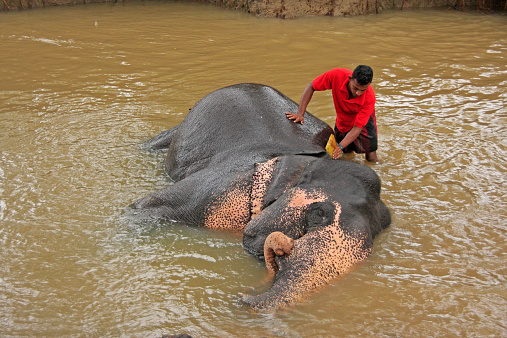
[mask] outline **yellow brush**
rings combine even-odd
[[[328,154],[332,157],[334,151],[337,146],[337,143],[334,134],[331,134],[328,141],[326,146],[325,148]]]

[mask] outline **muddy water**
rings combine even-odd
[[[271,336],[294,337],[317,336],[503,336],[507,335],[506,264],[507,50],[506,17],[458,13],[450,11],[407,11],[353,18],[308,18],[290,21],[264,19],[196,4],[147,2],[141,4],[93,5],[0,14],[0,336],[159,336],[166,333],[188,333],[197,336]],[[168,184],[162,172],[162,154],[141,151],[138,144],[157,133],[178,124],[196,101],[213,89],[239,82],[257,82],[271,85],[298,101],[305,84],[324,71],[337,66],[352,68],[360,62],[374,67],[380,139],[379,164],[373,166],[383,180],[383,198],[393,213],[393,226],[377,238],[373,255],[348,275],[340,277],[296,307],[273,313],[252,313],[238,303],[238,293],[259,291],[264,287],[266,271],[263,265],[243,251],[240,234],[203,230],[176,224],[133,224],[122,218],[122,211],[130,202]],[[329,93],[317,93],[308,109],[329,123],[333,123],[333,108]],[[347,160],[365,162],[361,156],[348,156]]]

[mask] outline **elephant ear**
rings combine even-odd
[[[256,163],[252,181],[251,204],[252,219],[254,217],[264,209],[275,201],[298,182],[309,163],[313,162],[316,158],[315,156],[301,155],[288,155],[277,157],[262,163]]]

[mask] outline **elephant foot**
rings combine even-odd
[[[275,256],[283,256],[284,254],[289,255],[291,251],[294,246],[294,240],[281,232],[272,232],[266,239],[264,245],[264,255],[267,269],[274,275],[279,270],[278,266],[275,261]]]

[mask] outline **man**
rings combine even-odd
[[[319,76],[307,85],[303,93],[297,114],[286,112],[287,118],[297,123],[303,123],[306,109],[315,91],[332,90],[333,99],[336,112],[335,133],[337,145],[333,153],[333,158],[338,159],[345,152],[365,153],[366,161],[377,162],[377,130],[375,112],[375,94],[370,85],[373,77],[373,72],[370,66],[360,65],[353,71],[342,68],[333,69]]]

